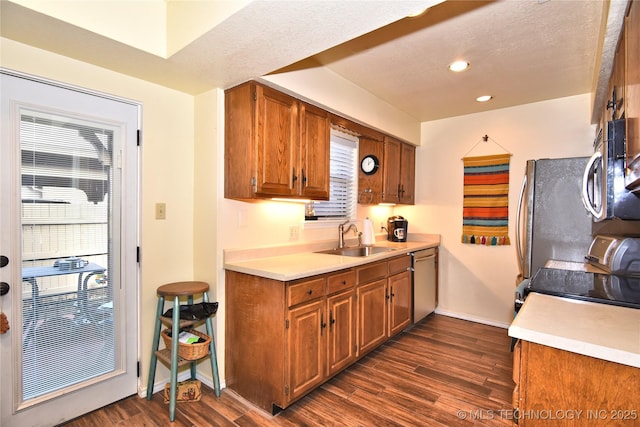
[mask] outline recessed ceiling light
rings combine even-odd
[[[469,66],[470,65],[467,61],[463,60],[459,60],[454,62],[449,65],[449,69],[454,72],[460,72],[466,70]]]
[[[476,98],[476,101],[481,102],[486,102],[492,99],[492,96],[490,95],[484,95]]]

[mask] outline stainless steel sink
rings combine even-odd
[[[352,247],[338,248],[316,252],[316,253],[338,255],[343,256],[360,257],[364,257],[369,256],[375,254],[387,252],[393,250],[393,248],[386,247],[366,246],[368,247],[363,246],[359,247]]]

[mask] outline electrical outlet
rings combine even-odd
[[[294,225],[290,226],[289,227],[289,239],[290,241],[294,241],[299,239],[299,227]]]
[[[155,208],[155,218],[158,220],[162,220],[166,219],[166,204],[164,203],[156,203]]]

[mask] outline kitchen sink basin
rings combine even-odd
[[[338,248],[316,252],[316,253],[338,255],[343,256],[360,257],[364,257],[380,253],[388,252],[393,250],[393,248],[386,247],[366,246],[361,246],[359,247],[352,247]]]

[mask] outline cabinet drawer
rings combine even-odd
[[[408,255],[392,259],[388,263],[388,267],[389,276],[400,272],[407,271],[411,266],[411,257]]]
[[[345,272],[329,276],[327,280],[327,294],[330,294],[344,290],[350,289],[355,285],[356,275],[354,271],[350,270]]]
[[[326,281],[324,277],[290,285],[287,291],[287,305],[290,307],[308,301],[310,301],[323,296]]]
[[[387,261],[367,265],[357,269],[357,283],[360,284],[366,283],[378,279],[383,278],[387,276]]]

